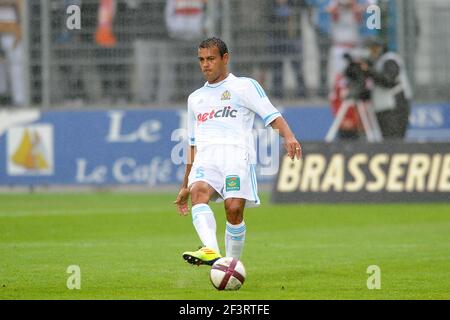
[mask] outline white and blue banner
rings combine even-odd
[[[177,167],[171,160],[172,148],[181,141],[171,141],[172,133],[179,128],[182,114],[175,111],[139,111],[57,111],[41,112],[34,110],[30,111],[10,112],[5,111],[0,114],[0,185],[34,185],[63,184],[84,185],[144,184],[151,185],[177,182]]]
[[[409,128],[406,135],[406,140],[414,142],[446,142],[450,141],[450,105],[442,103],[443,104],[418,105],[413,107],[411,111]]]

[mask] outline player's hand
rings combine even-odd
[[[300,159],[302,156],[302,148],[300,144],[295,138],[296,137],[286,137],[284,141],[284,145],[287,153],[291,160],[294,160],[294,158]]]
[[[181,188],[177,197],[175,201],[174,202],[180,215],[185,216],[187,215],[189,211],[188,204],[189,194],[190,196],[190,190],[187,188]]]

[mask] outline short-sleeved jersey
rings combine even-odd
[[[199,151],[210,145],[215,145],[219,144],[228,145],[235,145],[247,149],[252,157],[255,153],[254,137],[252,131],[254,122],[255,114],[258,114],[263,120],[266,127],[277,118],[281,116],[280,112],[274,107],[257,81],[249,78],[243,78],[237,77],[230,73],[227,78],[220,82],[213,84],[205,83],[205,85],[191,94],[188,99],[188,125],[187,123],[189,143],[191,146],[195,145]]]

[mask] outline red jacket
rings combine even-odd
[[[330,95],[330,102],[332,110],[334,115],[336,115],[343,102],[348,94],[347,81],[343,76],[339,74],[336,78],[333,89]],[[362,128],[362,124],[358,112],[354,103],[348,110],[340,126],[340,130],[351,131],[358,131]]]

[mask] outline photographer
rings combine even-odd
[[[380,126],[383,138],[391,139],[396,138],[404,138],[408,126],[410,109],[410,101],[412,97],[412,92],[403,61],[399,55],[393,52],[388,52],[382,42],[374,38],[366,40],[366,45],[370,52],[370,59],[369,63],[361,62],[361,68],[369,78],[373,80],[374,86],[371,94],[373,106],[375,112]]]
[[[338,74],[334,83],[330,96],[330,102],[334,116],[336,116],[340,108],[347,104],[348,109],[339,125],[337,135],[342,140],[355,140],[359,139],[363,130],[363,126],[357,109],[357,103],[367,103],[370,99],[370,92],[367,86],[367,77],[365,72],[361,69],[360,62],[355,61],[347,52],[343,57],[347,63],[347,66],[342,74]]]

